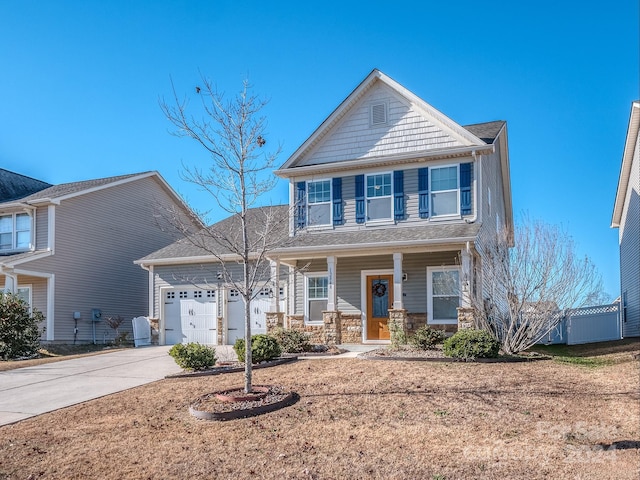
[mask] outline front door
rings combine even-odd
[[[388,330],[389,310],[393,304],[393,275],[374,275],[366,277],[367,289],[367,340],[386,340],[390,339],[389,328]]]

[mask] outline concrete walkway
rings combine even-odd
[[[162,379],[168,374],[177,373],[182,370],[168,354],[169,346],[152,346],[107,353],[0,372],[0,425],[7,425],[31,417]]]

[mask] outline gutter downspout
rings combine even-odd
[[[154,318],[155,293],[154,284],[154,276],[153,265],[145,266],[141,262],[140,267],[149,272],[148,287],[148,314],[149,318]]]

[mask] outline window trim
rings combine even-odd
[[[17,286],[16,291],[15,293],[18,294],[18,291],[22,289],[22,290],[27,289],[28,291],[28,297],[27,301],[29,308],[30,313],[32,312],[33,306],[33,288],[32,284],[21,284]]]
[[[364,185],[365,215],[365,224],[373,225],[394,223],[394,178],[393,171],[384,171],[380,172],[370,173],[364,175]],[[389,175],[390,194],[378,197],[368,197],[368,178],[372,176]],[[386,197],[389,201],[390,214],[388,218],[369,219],[369,199],[382,199]]]
[[[461,192],[460,181],[460,163],[454,164],[446,164],[429,167],[428,190],[429,194],[428,198],[429,206],[429,218],[434,220],[447,219],[458,219],[462,218],[461,214],[460,199]],[[456,191],[456,213],[451,213],[439,215],[435,215],[435,211],[433,202],[433,198],[434,193],[445,193]],[[434,190],[433,185],[434,171],[440,169],[451,168],[455,166],[456,172],[456,181],[457,185],[456,189],[440,190]]]
[[[454,324],[458,323],[458,319],[442,319],[438,320],[433,318],[433,287],[432,274],[435,272],[458,271],[458,287],[460,291],[458,296],[459,300],[459,307],[461,304],[462,296],[460,283],[462,274],[460,266],[451,265],[449,266],[427,267],[427,324],[441,325]]]
[[[332,178],[322,178],[320,179],[310,180],[306,181],[306,203],[305,207],[306,219],[306,228],[313,229],[321,229],[331,227],[333,226],[333,183]],[[309,196],[310,188],[310,184],[315,183],[319,183],[322,182],[329,182],[329,200],[325,202],[316,202],[312,203]],[[329,213],[329,219],[328,223],[316,224],[311,224],[311,217],[309,213],[310,205],[328,205]]]
[[[328,282],[329,278],[328,271],[322,271],[320,272],[313,272],[304,274],[304,323],[311,325],[319,325],[323,324],[323,319],[317,320],[310,320],[309,315],[310,314],[309,303],[311,299],[309,297],[309,278],[321,278],[323,277],[327,279],[327,297],[323,299],[324,298],[314,298],[314,300],[326,300],[328,303]]]
[[[11,231],[6,233],[11,233],[11,247],[7,248],[0,248],[0,252],[28,251],[33,249],[34,245],[34,216],[28,212],[21,211],[21,212],[0,213],[0,218],[5,217],[11,217]],[[29,241],[27,247],[18,247],[17,244],[18,233],[17,226],[17,217],[21,215],[26,215],[29,220]],[[24,232],[28,230],[20,230],[20,232]]]

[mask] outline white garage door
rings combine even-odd
[[[228,327],[227,344],[234,344],[237,338],[244,338],[245,329],[244,326],[244,303],[242,298],[238,291],[231,288],[228,292],[228,306],[227,310],[228,320]],[[251,301],[251,331],[252,335],[266,333],[266,312],[270,311],[271,303],[271,299],[269,293],[269,288],[262,289],[257,297]]]
[[[165,343],[169,345],[180,343],[188,343],[195,342],[203,344],[216,344],[217,311],[216,296],[215,290],[207,290],[195,288],[179,288],[165,291],[164,306],[165,328]]]

